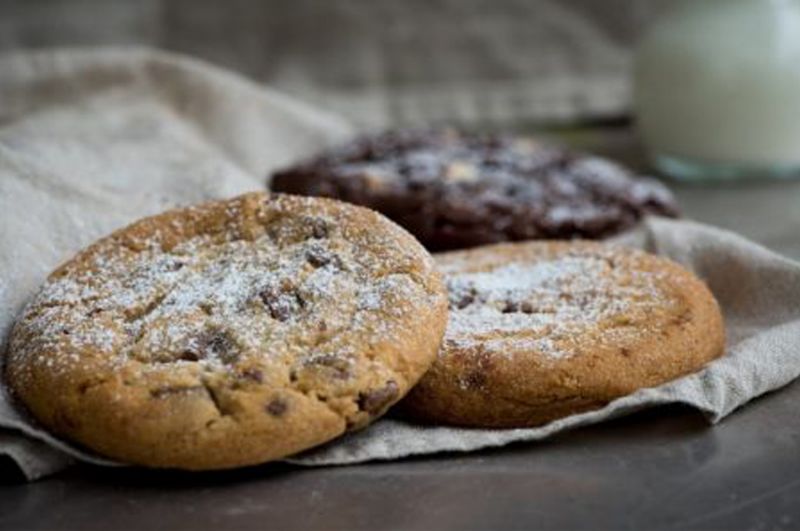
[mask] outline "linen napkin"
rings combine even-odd
[[[171,207],[263,188],[263,178],[270,170],[350,136],[352,128],[341,120],[211,66],[186,58],[147,50],[105,49],[101,50],[60,50],[0,56],[0,340],[2,349],[15,316],[53,268],[90,242],[136,219]],[[727,321],[727,354],[699,373],[616,400],[601,410],[565,418],[536,429],[480,430],[417,426],[391,419],[288,460],[301,465],[331,465],[390,459],[446,451],[469,451],[525,440],[539,440],[561,431],[665,403],[684,403],[702,411],[713,424],[750,399],[786,384],[800,373],[800,265],[729,232],[686,221],[648,219],[637,229],[616,239],[616,243],[645,249],[677,260],[704,279],[719,300]],[[14,461],[29,480],[58,471],[77,459],[103,465],[116,465],[53,437],[16,409],[0,383],[0,454]]]

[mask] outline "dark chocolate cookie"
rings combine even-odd
[[[373,208],[385,214],[406,228],[431,250],[458,249],[495,242],[537,239],[602,238],[630,227],[646,214],[676,216],[677,209],[673,196],[665,186],[652,179],[637,177],[623,167],[602,158],[580,154],[525,138],[460,133],[452,130],[422,131],[409,130],[388,132],[362,138],[272,175],[272,190],[301,194],[332,197]]]

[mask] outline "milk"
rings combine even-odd
[[[638,126],[647,147],[661,169],[678,177],[720,177],[753,174],[790,175],[800,168],[800,0],[696,0],[688,2],[665,17],[646,36],[638,51],[635,70],[635,106]]]

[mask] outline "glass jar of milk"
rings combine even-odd
[[[800,177],[800,0],[689,0],[661,19],[644,38],[637,53],[635,71],[635,105],[639,130],[658,168],[672,177],[687,179],[717,179],[761,176]]]

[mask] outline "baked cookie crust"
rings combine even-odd
[[[672,261],[639,251],[588,242],[533,242],[490,246],[468,251],[445,253],[436,257],[449,291],[450,319],[438,359],[402,404],[402,411],[420,421],[472,427],[507,428],[536,426],[573,414],[599,408],[613,400],[642,388],[656,386],[695,371],[724,353],[724,323],[715,299],[701,280]]]
[[[254,193],[228,200],[212,202],[143,219],[95,243],[56,270],[19,318],[11,334],[6,367],[7,380],[15,395],[46,428],[103,455],[137,465],[191,469],[218,469],[261,463],[311,448],[368,423],[383,413],[412,387],[434,360],[446,324],[447,298],[431,257],[409,234],[376,212],[332,200]]]

